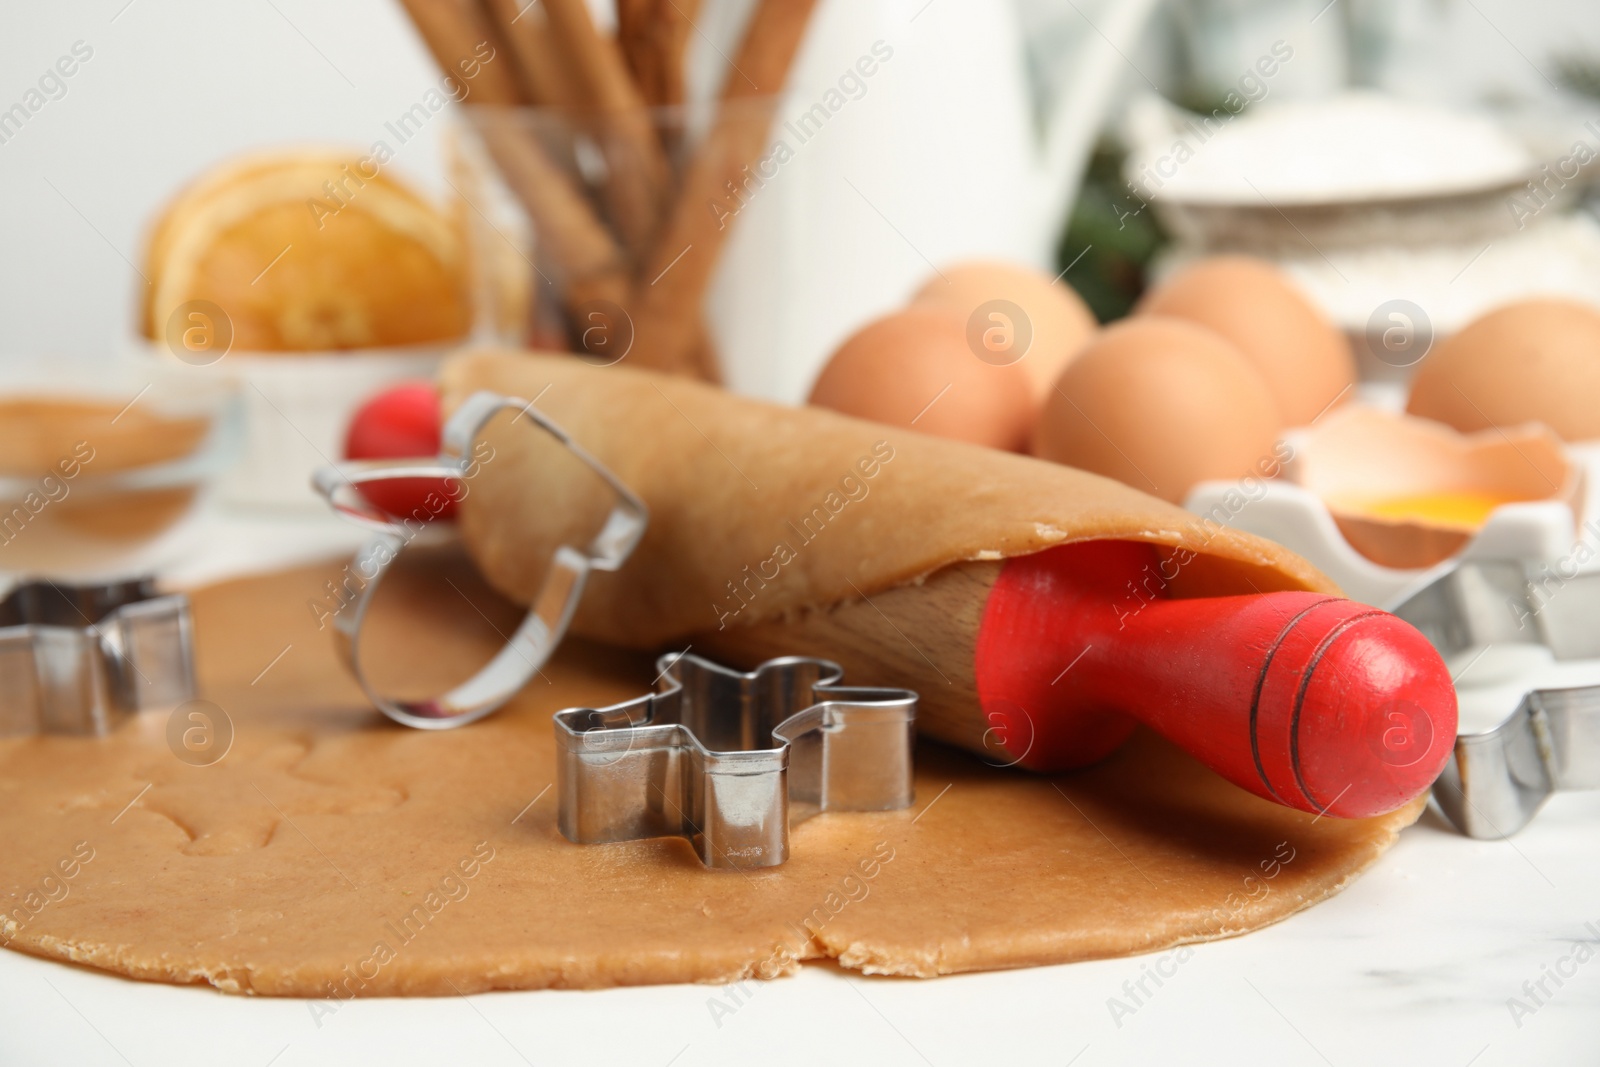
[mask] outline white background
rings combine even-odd
[[[0,952],[0,1064],[619,1063],[653,1065],[767,1062],[1126,1064],[1130,1062],[1320,1064],[1592,1064],[1600,1061],[1600,960],[1588,963],[1518,1028],[1506,1003],[1600,924],[1600,796],[1559,797],[1514,843],[1470,842],[1430,816],[1346,893],[1279,926],[1238,940],[1199,947],[1153,999],[1118,1028],[1106,1004],[1151,961],[1137,958],[923,982],[867,979],[822,968],[763,987],[719,1027],[707,1003],[730,993],[713,987],[669,987],[596,993],[548,992],[350,1004],[318,1027],[305,1002],[232,998],[209,991],[139,983]],[[0,353],[94,355],[111,350],[128,329],[144,222],[176,187],[207,165],[244,147],[312,140],[366,145],[437,78],[429,60],[390,0],[113,0],[49,5],[8,2],[0,35],[0,110],[11,105],[78,39],[94,47],[94,56],[0,153]],[[1593,38],[1594,3],[1425,3],[1446,13],[1452,43],[1432,56],[1432,83],[1537,92],[1536,58],[1552,40]],[[427,186],[437,178],[439,126],[403,147],[395,165]]]
[[[142,288],[142,247],[147,221],[178,188],[214,162],[247,148],[308,142],[369,146],[440,77],[394,0],[132,0],[45,5],[8,0],[0,37],[0,111],[16,102],[78,40],[93,48],[93,55],[68,82],[67,95],[46,104],[0,152],[0,354],[102,355],[129,331],[134,298]],[[437,117],[395,154],[394,171],[430,186],[438,180],[443,117]]]
[[[32,116],[21,133],[0,146],[0,356],[46,354],[97,357],[129,334],[145,223],[178,188],[210,164],[244,149],[311,140],[367,148],[387,122],[414,104],[439,75],[394,0],[80,0],[62,4],[6,0],[0,7],[0,111],[10,107],[79,39],[95,53],[68,82],[68,92]],[[1552,53],[1600,49],[1600,9],[1588,0],[1336,0],[1313,28],[1329,27],[1348,11],[1373,13],[1399,40],[1383,65],[1382,80],[1412,92],[1455,100],[1525,98],[1547,93]],[[1306,22],[1324,0],[1205,0],[1194,5],[1223,27],[1240,11],[1232,32],[1208,35],[1209,68],[1236,72],[1287,24],[1309,50],[1318,38]],[[1018,0],[1032,15],[1032,45],[1047,48],[1091,31],[1078,12],[1096,13],[1099,0]],[[438,191],[440,116],[397,152],[393,171]],[[1129,89],[1145,88],[1145,74],[1160,79],[1181,60],[1157,31],[1126,76]],[[1303,52],[1295,68],[1336,75],[1343,61]],[[940,5],[1000,4],[1007,0],[933,0]]]

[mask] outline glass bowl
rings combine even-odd
[[[199,368],[152,368],[121,360],[74,361],[56,358],[11,357],[0,361],[0,572],[9,576],[38,575],[81,581],[151,568],[176,530],[193,516],[217,478],[237,454],[240,424],[237,383]]]

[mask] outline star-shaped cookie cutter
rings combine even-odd
[[[1524,828],[1554,792],[1600,788],[1600,686],[1529,691],[1508,719],[1486,732],[1458,735],[1452,757],[1432,791],[1446,817],[1465,835],[1492,840],[1507,837]],[[1390,610],[1419,629],[1446,657],[1495,644],[1541,644],[1551,649],[1557,660],[1600,658],[1600,573],[1531,575],[1523,562],[1506,560],[1460,562],[1441,570]]]
[[[62,585],[46,580],[24,582],[10,588],[0,600],[0,736],[48,733],[97,736],[109,733],[131,712],[182,704],[195,696],[191,617],[186,596],[158,593],[151,580],[144,578],[85,585]]]
[[[531,679],[555,651],[571,623],[591,571],[615,571],[626,561],[644,534],[649,515],[642,501],[600,462],[529,401],[482,390],[469,396],[442,427],[440,453],[432,458],[358,461],[322,467],[313,475],[313,486],[338,514],[373,530],[375,535],[357,551],[351,567],[366,580],[350,606],[332,618],[341,657],[372,703],[390,719],[419,729],[450,729],[476,721],[498,709]],[[586,546],[559,545],[525,618],[498,653],[479,672],[437,698],[405,701],[377,690],[363,664],[363,626],[384,574],[416,532],[403,517],[390,516],[360,495],[360,486],[397,480],[472,478],[477,466],[472,447],[494,417],[506,409],[518,412],[512,423],[525,420],[530,432],[547,434],[609,486],[615,500],[600,529]]]
[[[887,811],[908,807],[913,801],[913,749],[917,694],[911,690],[842,686],[843,669],[831,661],[801,656],[771,659],[749,672],[739,672],[686,652],[660,656],[657,692],[603,708],[570,708],[555,714],[560,830],[573,843],[594,844],[670,836],[687,837],[707,868],[750,869],[779,865],[788,859],[790,827],[823,811]]]

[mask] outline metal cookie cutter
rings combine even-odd
[[[1507,720],[1487,732],[1459,735],[1451,759],[1434,788],[1434,796],[1450,821],[1469,837],[1504,838],[1524,828],[1547,799],[1556,791],[1600,788],[1600,686],[1530,691]],[[1544,644],[1561,660],[1600,658],[1600,572],[1566,578],[1549,572],[1534,577],[1521,562],[1494,560],[1458,563],[1393,607],[1393,613],[1415,626],[1446,656],[1493,644]]]
[[[150,708],[175,706],[193,698],[192,624],[186,596],[158,594],[149,578],[82,586],[63,586],[44,580],[15,585],[0,601],[0,736],[45,733],[104,735],[117,726],[126,714]]]
[[[913,747],[917,694],[909,690],[841,686],[842,668],[830,661],[806,657],[775,658],[744,674],[685,652],[659,658],[658,692],[600,709],[572,708],[555,714],[560,830],[571,842],[590,844],[669,836],[689,838],[704,865],[719,869],[750,869],[779,865],[788,858],[788,828],[822,811],[886,811],[908,807],[913,799]]]
[[[649,517],[642,501],[596,459],[528,401],[481,390],[468,398],[442,428],[440,452],[432,459],[371,460],[324,467],[315,472],[312,484],[338,513],[376,531],[357,553],[352,565],[367,580],[351,605],[332,619],[341,656],[373,704],[392,720],[421,729],[448,729],[471,723],[492,713],[519,691],[549,659],[569,628],[591,570],[615,571],[625,562],[643,535]],[[493,417],[505,409],[519,412],[515,421],[526,419],[531,432],[548,434],[608,485],[617,498],[601,529],[584,549],[564,544],[557,549],[528,613],[504,647],[476,675],[436,698],[418,701],[399,700],[377,691],[368,679],[362,660],[362,627],[384,573],[416,531],[367,502],[359,493],[359,486],[400,479],[471,479],[476,467],[471,448]]]

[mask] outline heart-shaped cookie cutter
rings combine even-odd
[[[442,428],[440,452],[431,459],[365,460],[323,467],[314,473],[313,486],[339,514],[375,532],[357,552],[351,566],[366,580],[351,604],[332,618],[333,627],[342,658],[374,705],[391,719],[411,727],[436,730],[460,727],[493,713],[523,687],[549,659],[567,631],[591,571],[615,571],[627,560],[645,532],[649,513],[640,498],[529,401],[482,390],[467,397]],[[527,614],[503,648],[479,672],[439,697],[423,700],[401,700],[376,690],[363,665],[363,626],[382,577],[420,526],[384,512],[361,494],[361,487],[391,481],[421,479],[470,480],[478,470],[472,447],[492,419],[506,409],[518,412],[511,423],[526,422],[530,432],[548,434],[597,476],[615,493],[615,502],[597,535],[584,547],[559,545]]]

